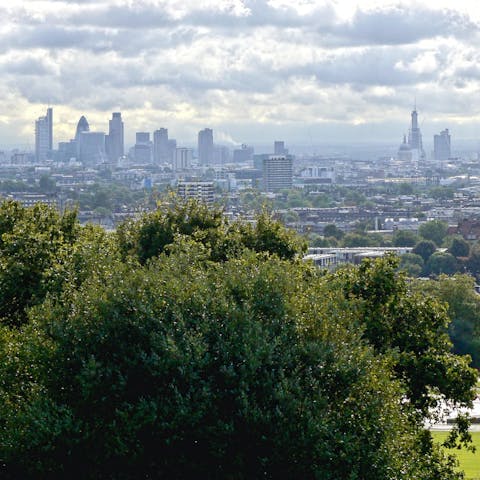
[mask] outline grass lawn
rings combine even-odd
[[[472,432],[473,445],[476,445],[476,452],[472,453],[465,450],[449,450],[449,452],[454,453],[459,460],[461,469],[465,472],[465,478],[468,480],[480,480],[480,432]],[[434,440],[440,443],[444,441],[449,432],[439,431],[432,432]]]

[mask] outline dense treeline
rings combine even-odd
[[[398,272],[397,259],[388,258],[327,274],[302,261],[303,241],[266,215],[260,215],[254,225],[226,221],[220,212],[192,203],[170,205],[126,223],[112,235],[92,226],[80,228],[73,212],[61,216],[39,205],[29,211],[12,202],[0,206],[0,461],[2,478],[84,478],[88,479],[187,478],[423,479],[446,480],[462,478],[454,469],[454,461],[433,443],[423,423],[436,417],[441,399],[458,406],[468,406],[473,398],[476,372],[468,367],[469,358],[451,354],[446,307],[432,297],[417,293]],[[457,441],[469,439],[462,422]]]

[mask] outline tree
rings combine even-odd
[[[12,326],[19,326],[27,320],[26,312],[28,307],[42,302],[46,295],[56,289],[58,282],[56,277],[55,266],[65,260],[68,249],[72,247],[78,232],[78,224],[75,212],[67,212],[61,216],[53,209],[43,204],[37,204],[31,208],[24,208],[18,202],[5,201],[0,206],[0,323],[5,323]]]
[[[412,247],[416,244],[418,239],[414,232],[406,230],[396,230],[393,235],[393,245],[397,247]]]
[[[429,192],[429,196],[436,199],[443,200],[453,199],[454,197],[454,189],[450,187],[448,187],[438,186],[438,187],[431,188]]]
[[[450,352],[451,345],[448,335],[449,319],[441,305],[433,299],[409,290],[404,277],[397,274],[398,260],[394,257],[387,257],[378,261],[365,260],[358,269],[348,269],[339,272],[340,282],[347,298],[358,298],[360,302],[360,317],[364,327],[364,336],[373,346],[378,353],[385,354],[393,353],[396,374],[405,384],[407,397],[414,408],[423,418],[428,417],[432,408],[438,406],[438,395],[444,395],[454,401],[467,403],[473,398],[471,389],[476,381],[476,373],[467,367],[469,359],[461,359]],[[460,383],[456,383],[459,378],[463,378]]]
[[[441,398],[453,406],[471,406],[477,373],[468,367],[468,359],[453,355],[447,333],[449,320],[443,307],[434,298],[412,291],[393,258],[369,261],[328,274],[298,260],[298,238],[265,214],[253,225],[245,223],[226,224],[194,211],[189,217],[173,206],[170,218],[166,210],[158,214],[156,225],[150,216],[129,224],[116,237],[91,226],[72,236],[72,247],[50,270],[49,281],[58,280],[59,290],[25,310],[28,320],[20,330],[0,326],[0,446],[2,478],[76,478],[79,471],[84,479],[185,478],[304,478],[376,480],[386,478],[437,480],[459,480],[451,459],[434,446],[424,426]],[[151,221],[153,243],[164,237],[155,233],[174,232],[172,242],[152,249],[144,236],[143,248],[153,254],[140,263],[137,258],[140,232]],[[0,218],[0,225],[9,226],[9,217]],[[468,423],[460,424],[463,435]]]
[[[452,254],[448,253],[436,252],[429,258],[425,265],[425,269],[428,274],[453,274],[459,271],[459,265],[456,259]]]
[[[449,328],[449,332],[453,345],[453,351],[460,355],[464,355],[469,354],[472,358],[472,366],[480,369],[480,296],[474,291],[475,281],[471,276],[467,275],[456,274],[452,276],[441,275],[436,281],[422,282],[417,283],[417,287],[421,292],[433,295],[441,301],[448,303],[448,313],[452,321]]]
[[[342,243],[344,247],[351,248],[359,247],[378,246],[382,246],[384,243],[384,239],[380,234],[372,233],[362,233],[364,234],[356,233],[347,233],[343,238]]]
[[[453,256],[457,258],[462,257],[468,257],[470,252],[470,247],[467,241],[466,241],[462,238],[454,238],[449,248],[448,247],[448,252],[452,254]]]
[[[127,221],[116,230],[120,248],[124,255],[135,255],[143,265],[147,260],[169,250],[168,246],[173,245],[179,236],[190,237],[200,242],[209,248],[213,260],[225,259],[232,255],[234,256],[245,247],[258,252],[266,252],[277,255],[281,258],[293,259],[306,250],[306,242],[292,231],[288,230],[279,222],[275,220],[265,212],[258,214],[254,225],[240,221],[228,223],[220,209],[210,208],[206,205],[192,201],[184,202],[175,199],[173,205],[162,205],[154,212],[144,214],[138,221],[132,220]]]
[[[256,478],[260,475],[272,478],[345,478],[353,473],[362,479],[384,478],[391,469],[399,469],[396,429],[401,433],[402,415],[396,402],[400,393],[389,379],[388,362],[374,356],[369,348],[353,340],[342,325],[330,322],[329,309],[337,308],[331,295],[314,315],[309,305],[314,291],[301,292],[307,284],[301,279],[309,269],[277,260],[259,261],[250,255],[223,263],[211,264],[207,271],[194,258],[204,253],[189,243],[186,253],[176,253],[151,262],[149,268],[118,268],[108,280],[91,279],[79,289],[68,293],[68,302],[46,305],[36,311],[30,331],[26,333],[31,349],[26,351],[19,342],[16,347],[22,359],[38,366],[42,389],[32,388],[28,400],[19,404],[17,396],[2,390],[2,399],[15,403],[17,413],[11,413],[0,435],[9,473],[26,478],[41,475],[71,477],[81,468],[87,478]],[[2,355],[2,374],[14,365]],[[41,431],[29,419],[39,419],[41,414]]]
[[[326,237],[333,237],[337,239],[337,240],[341,240],[344,237],[345,233],[334,224],[329,224],[324,227],[323,231],[323,235]]]
[[[41,192],[45,193],[49,193],[54,192],[56,188],[56,184],[55,180],[48,175],[46,174],[45,174],[40,177],[39,182],[39,188]]]
[[[480,250],[477,245],[471,249],[469,258],[468,259],[466,263],[466,267],[468,271],[471,274],[477,278],[480,276]]]
[[[446,222],[438,220],[434,220],[426,222],[419,227],[419,235],[426,240],[430,240],[434,242],[438,246],[442,245],[442,243],[447,234],[448,226]]]
[[[404,270],[409,276],[414,277],[419,277],[423,270],[424,266],[424,262],[421,256],[413,253],[407,253],[400,256],[400,269]]]
[[[416,244],[411,253],[421,256],[424,262],[427,262],[431,255],[436,252],[436,247],[434,243],[431,241],[426,240],[422,240]]]

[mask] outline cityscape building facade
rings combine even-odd
[[[420,129],[418,125],[418,114],[415,107],[411,114],[411,126],[409,132],[408,139],[408,143],[412,151],[412,157],[417,161],[425,158],[425,153],[423,149],[422,137]]]
[[[186,200],[194,199],[200,201],[209,205],[213,204],[214,200],[214,186],[213,182],[179,182],[177,188],[177,192],[180,197]]]
[[[198,133],[198,152],[199,164],[203,166],[213,164],[214,151],[213,136],[213,129],[206,128]]]
[[[284,155],[288,155],[288,149],[285,148],[285,142],[283,141],[274,141],[274,155],[280,156]]]
[[[174,171],[180,171],[185,170],[191,168],[193,154],[192,150],[188,148],[181,147],[176,149],[174,167]]]
[[[292,188],[293,176],[293,161],[291,156],[277,156],[273,155],[263,159],[263,188],[265,192],[275,192],[282,189],[288,189]]]
[[[105,150],[105,133],[103,132],[83,131],[79,133],[78,140],[78,153],[79,151],[78,159],[82,162],[84,166],[90,167],[94,167],[105,161],[106,157]]]
[[[48,107],[46,115],[37,119],[35,123],[35,156],[37,162],[42,162],[49,158],[53,149],[53,109]]]
[[[434,136],[434,159],[442,161],[447,160],[451,157],[451,139],[448,128],[435,135]]]
[[[153,136],[153,162],[158,165],[159,164],[171,161],[171,157],[169,154],[169,146],[168,129],[164,128],[160,128],[159,130],[154,131]]]
[[[136,142],[134,146],[134,153],[135,161],[142,164],[146,164],[151,163],[152,157],[152,144],[150,140],[150,132],[136,132]]]
[[[112,113],[112,118],[109,122],[109,132],[105,139],[105,147],[108,158],[111,162],[114,162],[124,155],[124,124],[122,120],[120,111]]]

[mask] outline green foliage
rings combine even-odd
[[[421,256],[413,253],[407,253],[400,256],[400,269],[406,272],[408,276],[415,277],[419,277],[422,273],[424,266],[424,262]]]
[[[453,255],[449,253],[435,252],[428,260],[425,266],[425,270],[427,274],[453,274],[459,271],[459,264],[457,260]]]
[[[470,247],[469,243],[462,238],[453,238],[451,244],[448,249],[448,252],[452,254],[455,258],[464,257],[468,257],[470,253]]]
[[[262,262],[252,255],[205,267],[195,261],[196,247],[186,244],[186,251],[151,262],[148,268],[118,268],[107,282],[91,278],[78,290],[68,291],[68,302],[48,303],[34,312],[32,326],[23,333],[32,347],[26,352],[19,343],[14,347],[24,362],[37,365],[37,382],[21,402],[5,388],[2,398],[15,407],[3,421],[0,441],[10,473],[26,478],[37,476],[72,477],[81,469],[85,478],[200,478],[350,478],[377,479],[413,466],[400,454],[410,441],[402,426],[406,420],[396,404],[401,393],[390,379],[388,361],[377,356],[340,322],[332,322],[332,314],[341,312],[332,293],[312,310],[311,303],[317,293],[302,280],[311,270],[277,260]],[[2,359],[3,370],[19,368],[5,354]]]
[[[478,279],[480,276],[480,249],[478,245],[476,245],[470,249],[470,255],[466,262],[466,268],[468,272],[469,272]]]
[[[451,354],[446,309],[435,298],[412,290],[398,270],[398,262],[390,257],[326,274],[296,259],[304,243],[264,212],[252,223],[224,221],[220,211],[189,203],[171,205],[123,225],[114,236],[94,227],[79,228],[74,214],[59,216],[42,208],[26,210],[15,204],[5,204],[0,215],[0,252],[15,252],[17,261],[30,262],[40,279],[32,301],[24,302],[22,328],[0,327],[0,475],[6,479],[65,478],[108,479],[216,478],[237,479],[263,478],[457,480],[453,461],[434,445],[423,425],[442,398],[454,406],[468,406],[473,398],[476,373],[468,367],[468,359]]]
[[[480,296],[475,292],[474,288],[475,282],[473,278],[467,275],[457,274],[451,277],[442,275],[435,281],[419,282],[417,286],[419,291],[433,295],[441,301],[448,304],[448,313],[452,321],[449,328],[450,337],[452,341],[454,352],[461,355],[469,354],[472,358],[472,365],[477,368],[480,368]]]
[[[448,187],[438,186],[431,189],[430,190],[428,194],[431,197],[440,200],[446,200],[453,199],[454,197],[454,189],[450,187]]]
[[[61,217],[55,210],[39,203],[31,208],[25,208],[15,202],[4,202],[0,206],[0,322],[17,327],[26,321],[26,310],[31,306],[42,302],[48,292],[52,292],[56,284],[55,279],[54,267],[65,259],[66,252],[76,238],[78,227],[75,212],[67,212]]]
[[[270,210],[272,206],[272,202],[263,195],[259,190],[253,189],[248,189],[241,192],[239,196],[239,203],[242,208],[247,211],[260,212],[266,209]]]
[[[398,185],[398,193],[401,195],[410,195],[414,194],[414,187],[412,184],[403,182]]]
[[[422,240],[416,244],[411,253],[418,255],[422,258],[424,262],[427,262],[430,257],[436,250],[436,246],[434,242],[427,240]]]
[[[211,260],[225,260],[230,256],[234,256],[244,248],[248,248],[257,252],[266,252],[277,255],[281,258],[292,259],[306,250],[306,243],[292,231],[288,230],[279,222],[273,219],[265,212],[258,214],[254,225],[243,222],[234,222],[229,224],[225,219],[220,209],[210,208],[206,205],[192,201],[185,202],[174,201],[173,205],[161,206],[154,212],[144,214],[139,221],[130,220],[119,227],[117,233],[120,248],[124,256],[132,254],[143,264],[150,258],[160,255],[181,236],[189,237],[201,243],[211,250]]]
[[[326,237],[333,237],[338,240],[341,240],[345,235],[345,233],[334,224],[329,224],[324,227],[323,231],[323,235]]]
[[[448,223],[438,220],[433,220],[427,222],[423,224],[419,227],[419,235],[426,240],[433,241],[437,246],[441,246],[445,237],[446,237],[448,228]]]
[[[358,269],[346,269],[338,273],[346,296],[361,299],[361,313],[359,317],[364,325],[364,336],[380,354],[391,354],[396,361],[395,368],[396,374],[405,384],[407,396],[412,406],[424,417],[428,417],[430,409],[437,406],[439,394],[463,404],[467,404],[473,399],[472,389],[476,381],[476,374],[468,366],[468,359],[455,356],[450,351],[451,345],[448,334],[449,319],[443,306],[433,299],[408,290],[404,277],[395,273],[399,261],[394,257],[388,257],[380,261],[365,260]]]
[[[418,239],[415,233],[407,230],[396,230],[393,235],[393,245],[396,247],[413,247],[417,244]]]
[[[122,185],[114,184],[105,185],[96,183],[80,193],[77,199],[80,210],[94,210],[97,208],[103,208],[112,211],[121,211],[126,207],[133,208],[146,200],[146,194],[142,191],[134,191]]]
[[[376,246],[381,246],[385,243],[382,235],[374,233],[348,233],[343,237],[342,241],[342,245],[347,248],[361,247]]]

